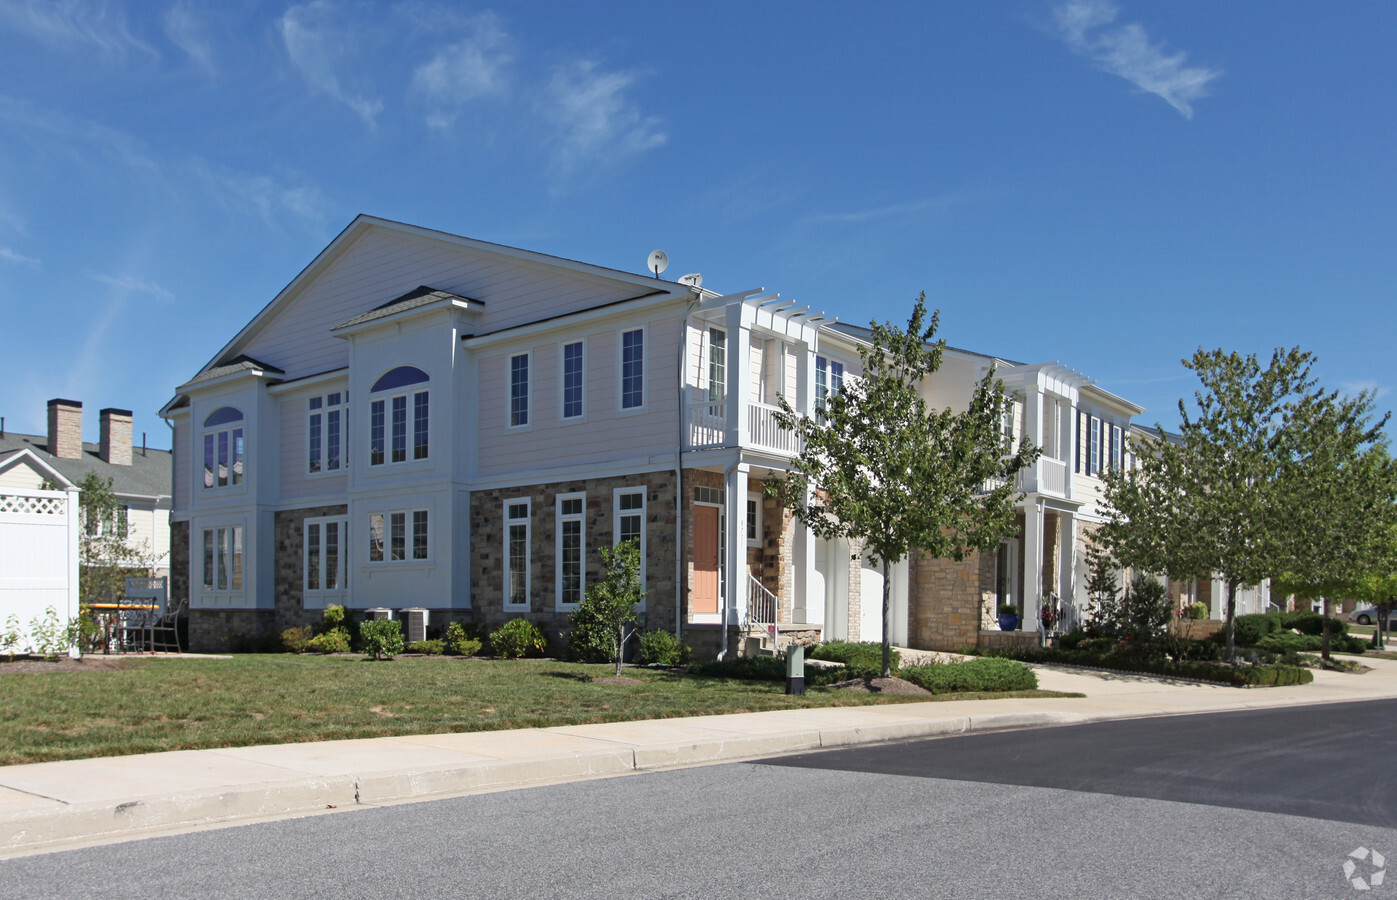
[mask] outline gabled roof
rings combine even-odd
[[[27,461],[34,468],[38,469],[46,479],[51,480],[62,488],[77,486],[56,469],[47,463],[30,447],[25,447],[15,452],[10,452],[8,456],[0,455],[0,473]]]
[[[182,387],[209,382],[226,376],[244,372],[256,372],[269,373],[275,375],[285,375],[284,371],[276,367],[261,362],[245,355],[239,355],[225,364],[204,371],[188,382]]]
[[[483,307],[483,301],[472,300],[450,292],[425,286],[420,286],[367,312],[353,318],[331,329],[337,331],[439,303],[464,303]]]
[[[146,449],[144,456],[139,446],[133,447],[131,466],[109,464],[100,458],[100,445],[84,441],[81,456],[76,459],[58,458],[49,453],[45,436],[7,432],[0,439],[0,468],[18,460],[26,450],[45,468],[60,474],[64,480],[77,486],[88,472],[95,472],[99,477],[112,479],[113,490],[119,495],[131,497],[166,498],[171,497],[172,475],[172,455],[170,450]]]
[[[633,273],[457,235],[364,214],[360,214],[207,363],[200,371],[200,377],[210,369],[227,365],[238,351],[282,306],[286,304],[363,234],[377,229],[409,237],[423,238],[522,262],[554,269],[565,269],[582,276],[652,288],[659,284],[676,292],[689,293],[688,285],[658,279],[653,275]]]

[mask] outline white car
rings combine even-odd
[[[1379,620],[1379,610],[1375,607],[1363,607],[1355,610],[1347,616],[1358,625],[1370,625]],[[1393,627],[1393,623],[1397,621],[1397,608],[1389,607],[1389,628]]]

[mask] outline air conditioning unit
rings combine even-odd
[[[366,615],[370,620],[387,619],[393,619],[392,610],[387,608],[371,608],[364,611]]]
[[[406,643],[410,644],[426,640],[426,631],[428,620],[428,610],[421,608],[406,608],[401,611],[401,616],[404,621]]]

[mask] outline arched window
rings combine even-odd
[[[205,418],[203,438],[204,460],[203,480],[205,489],[233,486],[242,484],[245,470],[244,419],[242,411],[234,407],[224,406],[215,410]]]
[[[370,442],[369,465],[374,466],[408,461],[408,425],[410,408],[412,425],[411,460],[427,459],[429,452],[429,375],[414,366],[400,366],[390,370],[377,379],[371,389],[370,414]]]

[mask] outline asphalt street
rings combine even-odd
[[[574,783],[267,823],[0,861],[0,882],[15,896],[39,897],[711,897],[1340,897],[1397,895],[1397,880],[1375,884],[1372,850],[1397,855],[1397,822],[1388,803],[1363,801],[1368,790],[1391,794],[1390,749],[1397,738],[1393,702],[1145,720],[949,738]],[[1364,878],[1361,895],[1350,878]]]

